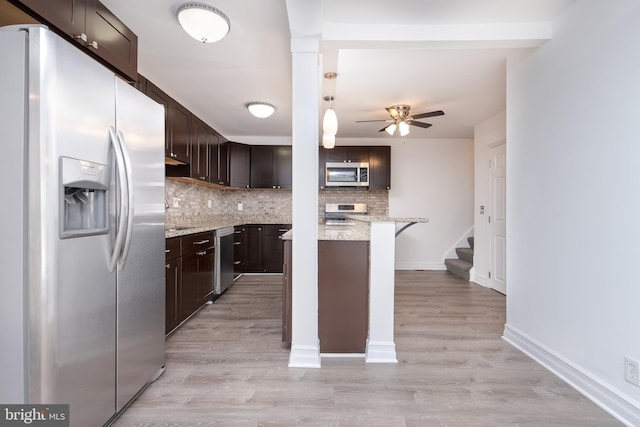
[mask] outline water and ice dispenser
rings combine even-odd
[[[104,234],[108,232],[108,206],[107,191],[109,184],[109,169],[107,165],[65,157],[60,157],[60,238],[68,238],[99,234]]]

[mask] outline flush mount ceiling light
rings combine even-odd
[[[230,22],[228,17],[220,10],[210,5],[196,2],[190,2],[182,5],[178,8],[177,15],[178,21],[186,32],[195,39],[204,43],[211,43],[219,41],[226,36],[230,29]]]
[[[250,113],[254,116],[258,118],[265,118],[269,117],[273,114],[275,110],[275,106],[271,104],[263,102],[249,102],[246,106]]]

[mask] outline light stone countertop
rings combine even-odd
[[[318,240],[334,240],[357,241],[370,241],[369,225],[361,222],[350,225],[332,225],[318,224]],[[290,230],[282,235],[282,240],[291,240],[293,235],[294,230]]]
[[[291,218],[285,216],[263,215],[212,215],[203,217],[191,217],[175,219],[166,223],[165,228],[165,238],[169,238],[210,231],[233,226],[249,224],[291,224]]]
[[[369,224],[375,222],[414,223],[428,223],[430,219],[422,217],[396,217],[380,216],[358,215],[346,215],[346,218],[357,221],[352,225],[333,225],[318,224],[318,240],[341,240],[366,241],[370,241],[370,228]],[[282,235],[282,240],[292,240],[293,229]]]
[[[378,222],[384,222],[407,223],[428,223],[430,219],[422,217],[397,217],[381,216],[359,215],[346,215],[346,218],[363,222],[367,223]]]

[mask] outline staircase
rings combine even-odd
[[[445,259],[445,263],[447,271],[466,280],[470,280],[470,276],[469,272],[473,265],[474,243],[474,237],[468,237],[467,240],[470,247],[466,248],[456,248],[457,259]]]

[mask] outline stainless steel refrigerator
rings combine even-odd
[[[4,155],[0,168],[0,212],[2,235],[0,242],[1,283],[0,311],[0,402],[4,404],[69,404],[71,427],[102,426],[115,416],[151,381],[164,370],[164,109],[76,48],[43,27],[10,27],[0,28],[0,146]]]

